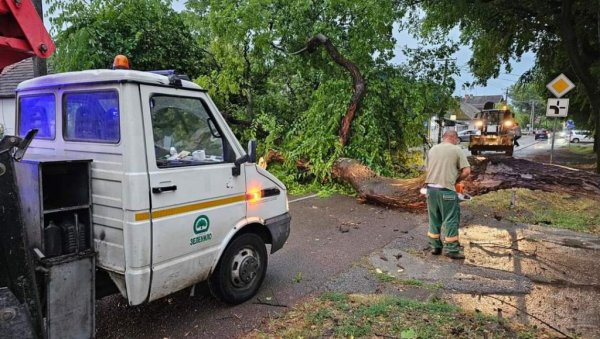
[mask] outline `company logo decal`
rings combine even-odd
[[[208,232],[209,231],[210,223],[209,217],[205,215],[201,215],[197,217],[193,225],[193,231],[196,236],[190,239],[190,246],[204,242],[212,239],[212,233]]]
[[[208,231],[210,225],[210,221],[206,215],[201,215],[195,220],[194,225],[194,233],[197,235],[204,233]]]

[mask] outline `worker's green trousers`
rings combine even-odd
[[[443,248],[441,237],[442,225],[444,232],[444,240],[447,253],[459,253],[459,237],[458,231],[460,220],[460,211],[459,200],[456,192],[446,189],[428,187],[427,192],[427,201],[429,221],[429,225],[428,236],[430,244],[432,248]]]

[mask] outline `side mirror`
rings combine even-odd
[[[257,144],[256,140],[250,140],[248,143],[248,149],[247,154],[248,152],[249,159],[248,161],[252,163],[256,163],[256,152]]]
[[[241,164],[247,162],[249,158],[248,155],[245,155],[236,159],[234,163],[234,167],[232,169],[232,175],[235,176],[239,176],[241,173]]]

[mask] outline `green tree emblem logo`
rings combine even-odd
[[[200,215],[195,221],[193,227],[194,232],[196,235],[207,232],[210,224],[209,219],[206,215]]]

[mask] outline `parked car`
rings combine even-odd
[[[535,134],[534,139],[537,140],[544,139],[548,139],[549,134],[547,130],[543,129],[540,129],[535,132]]]
[[[466,130],[460,131],[457,133],[461,142],[467,142],[470,140],[470,136],[473,135],[479,135],[480,133],[480,131],[476,129],[470,129]]]
[[[570,134],[570,130],[566,129],[563,129],[563,130],[557,133],[557,137],[564,138],[566,139],[569,135]]]
[[[590,131],[582,130],[572,130],[570,133],[569,137],[569,141],[574,143],[585,142],[594,142],[594,139],[591,132]]]

